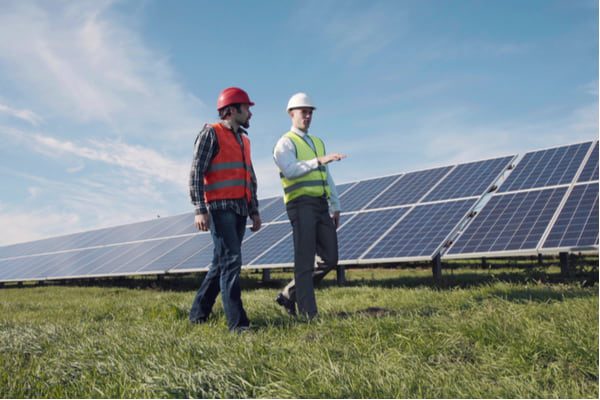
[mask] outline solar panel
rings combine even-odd
[[[29,264],[29,262],[34,260],[36,256],[30,257],[24,257],[13,259],[3,260],[0,266],[0,281],[6,282],[12,280],[11,276],[12,277],[15,273],[18,276]]]
[[[508,167],[515,157],[512,156],[498,158],[457,165],[425,198],[422,202],[431,202],[440,200],[462,198],[483,195]]]
[[[242,255],[244,264],[249,264],[253,260],[275,244],[291,232],[291,225],[288,223],[276,223],[265,226],[250,238],[244,241],[242,245]]]
[[[563,198],[567,188],[559,186],[559,188],[519,192],[493,196],[489,202],[472,221],[448,251],[446,255],[461,254],[483,254],[524,251],[530,253],[534,252]]]
[[[348,183],[340,184],[336,185],[336,188],[338,196],[342,196],[345,192],[358,183],[356,182],[352,182]]]
[[[70,251],[72,252],[57,253],[39,256],[40,262],[31,264],[27,271],[22,271],[22,274],[26,272],[28,276],[36,276],[41,279],[46,279],[64,266],[73,264],[73,260],[77,259],[77,251]]]
[[[579,168],[590,146],[591,142],[559,147],[538,151],[526,153],[522,160],[520,161],[504,183],[500,187],[499,192],[504,192],[566,184],[570,184]]]
[[[183,238],[169,238],[171,239],[158,240],[147,242],[141,242],[133,252],[130,257],[124,260],[117,259],[117,262],[113,261],[103,265],[101,268],[93,271],[94,274],[112,275],[119,274],[134,274],[156,259],[170,251],[171,249],[176,248],[182,243]],[[163,270],[159,272],[165,272]]]
[[[68,238],[68,242],[63,246],[62,245],[61,250],[75,249],[82,248],[91,247],[99,245],[109,244],[110,240],[111,234],[116,227],[110,228],[104,228],[73,235]]]
[[[340,264],[427,260],[436,255],[465,221],[466,216],[515,158],[510,156],[336,185],[344,213],[338,233]],[[547,251],[598,248],[598,142],[583,143],[527,153],[501,187],[501,193],[494,193],[470,222],[443,256],[449,258],[502,254],[511,255],[530,254],[542,249]],[[214,258],[211,234],[196,230],[193,212],[173,216],[0,247],[0,282],[31,280],[60,279],[122,275],[173,273],[206,270]],[[293,266],[293,240],[282,196],[259,200],[263,228],[257,233],[247,232],[242,245],[244,267]],[[577,175],[578,184],[572,182]]]
[[[159,218],[165,223],[158,226],[153,230],[145,232],[141,238],[136,240],[142,240],[144,239],[166,237],[177,235],[183,230],[191,226],[194,228],[194,213],[186,213],[173,216]]]
[[[598,244],[598,236],[599,228],[598,221],[599,217],[598,208],[598,184],[575,185],[544,243],[543,248],[574,248],[591,247]]]
[[[59,275],[59,272],[68,277],[82,277],[87,275],[94,269],[103,263],[107,258],[112,256],[116,251],[123,251],[123,245],[115,245],[113,246],[101,247],[81,250],[77,250],[75,258],[72,260],[71,265],[65,265],[65,268],[61,268],[55,275]]]
[[[190,255],[185,258],[180,258],[178,262],[169,269],[168,272],[175,273],[207,270],[214,258],[214,246],[213,246],[212,237],[206,246],[199,248]]]
[[[428,204],[415,206],[379,241],[361,257],[361,260],[383,261],[430,259],[444,243],[447,237],[456,229],[457,225],[475,205],[476,199],[462,200]]]
[[[186,261],[195,254],[210,246],[212,249],[212,237],[210,233],[199,233],[186,238],[186,239],[182,244],[177,247],[175,247],[163,255],[149,263],[144,269],[160,270],[161,269],[167,271]]]
[[[597,181],[599,178],[599,162],[598,164],[599,156],[599,150],[598,143],[597,141],[586,163],[583,170],[579,177],[578,182],[593,181]]]
[[[288,235],[279,242],[267,252],[250,262],[250,266],[289,266],[293,265],[294,259],[294,254],[293,239],[292,235]]]
[[[409,208],[395,208],[393,209],[380,210],[372,212],[364,212],[356,215],[341,227],[338,231],[338,249],[340,262],[356,261],[365,250],[388,230]]]
[[[262,253],[259,257],[250,262],[250,266],[280,266],[293,265],[294,259],[294,251],[292,229],[288,222],[282,225],[288,225],[284,232],[288,235],[282,235],[283,239],[278,242],[266,252]],[[354,216],[351,214],[342,214],[340,217],[340,226],[343,228],[346,221]],[[340,243],[339,236],[338,237],[338,244]]]
[[[45,261],[44,256],[27,256],[19,258],[7,260],[7,264],[5,268],[0,272],[0,280],[7,282],[18,279],[25,274],[30,270],[36,267]]]
[[[282,197],[278,197],[275,201],[266,206],[263,211],[260,211],[261,222],[266,223],[271,222],[275,220],[280,216],[285,214],[286,210],[284,201]]]
[[[290,231],[289,224],[285,223],[281,224],[273,223],[271,224],[266,224],[262,229],[255,233],[247,229],[244,240],[242,243],[242,251],[243,263],[247,264],[254,258],[262,253],[273,245]],[[179,257],[182,261],[170,268],[169,272],[199,271],[208,269],[213,259],[214,247],[211,242],[207,246],[186,257],[188,258]]]
[[[368,204],[367,208],[371,209],[410,204],[415,204],[445,176],[452,167],[448,166],[432,169],[408,173],[404,175],[383,193]]]
[[[358,182],[357,184],[340,196],[341,209],[345,212],[357,211],[361,209],[375,197],[377,196],[388,187],[397,179],[402,175],[394,175]]]

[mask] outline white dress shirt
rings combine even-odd
[[[295,146],[291,139],[283,135],[275,145],[273,154],[274,160],[281,172],[287,179],[294,179],[304,175],[318,168],[319,166],[317,158],[309,160],[297,160]],[[327,177],[327,182],[331,192],[329,200],[331,212],[341,211],[340,204],[336,187],[327,166],[325,165]],[[291,131],[297,134],[305,140],[314,151],[315,146],[305,132],[292,126]]]

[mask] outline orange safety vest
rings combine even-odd
[[[246,135],[241,134],[243,146],[240,146],[234,134],[228,129],[219,123],[211,125],[215,131],[219,149],[218,153],[213,159],[209,167],[204,176],[204,196],[206,202],[225,199],[235,199],[246,198],[249,203],[251,200],[251,171],[250,142]]]

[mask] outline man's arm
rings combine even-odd
[[[251,166],[251,201],[249,207],[249,215],[253,223],[251,230],[255,232],[259,230],[261,226],[261,221],[259,213],[259,207],[257,195],[257,181],[253,166]]]
[[[291,139],[282,136],[277,143],[274,149],[273,156],[276,164],[283,175],[288,179],[292,179],[300,177],[318,168],[319,164],[317,158],[304,161],[297,160],[295,147]]]
[[[330,189],[330,196],[329,200],[330,208],[335,227],[337,228],[339,227],[341,207],[337,190],[335,183],[327,167],[327,182]]]
[[[189,182],[190,198],[195,210],[196,217],[195,222],[199,229],[204,231],[208,230],[209,221],[208,218],[208,209],[204,199],[204,175],[208,169],[212,160],[218,149],[218,144],[214,130],[211,126],[207,124],[203,128],[197,137],[195,142],[193,159],[190,174]]]

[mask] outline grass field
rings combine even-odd
[[[259,285],[255,275],[245,275],[243,299],[255,329],[242,335],[228,333],[219,300],[213,317],[205,325],[193,326],[187,322],[187,313],[195,291],[189,286],[172,290],[147,288],[54,286],[0,289],[0,397],[130,397],[298,397],[507,398],[598,398],[598,285],[573,283],[543,283],[546,272],[535,274],[519,271],[454,271],[441,290],[431,285],[429,270],[348,270],[349,285],[341,288],[333,284],[334,273],[316,293],[321,317],[309,323],[292,320],[272,301],[289,274],[274,274],[275,281],[266,287]]]

